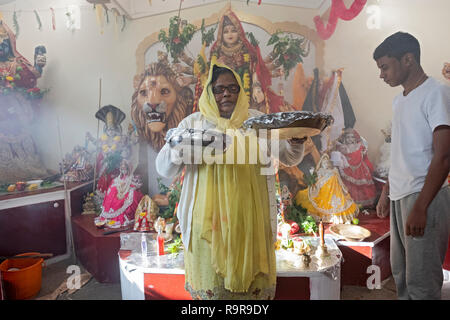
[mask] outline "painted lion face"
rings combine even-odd
[[[151,132],[161,132],[166,126],[166,121],[171,114],[175,106],[177,94],[173,86],[164,75],[152,75],[145,78],[138,90],[138,95],[137,99],[138,105],[142,106],[142,111],[144,112],[145,116],[146,125]]]
[[[131,116],[140,137],[144,139],[149,143],[151,147],[158,151],[161,149],[165,142],[164,138],[167,131],[172,128],[177,127],[180,121],[192,112],[192,108],[194,99],[192,90],[187,86],[181,87],[176,80],[176,75],[166,61],[158,61],[147,66],[145,72],[135,77],[135,91],[132,98]]]

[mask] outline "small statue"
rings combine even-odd
[[[360,205],[368,207],[373,206],[377,196],[376,189],[373,179],[373,173],[374,169],[372,164],[368,158],[368,147],[366,142],[358,133],[354,128],[348,128],[343,130],[342,134],[336,142],[336,150],[344,156],[342,165],[338,167],[340,175],[354,201]]]
[[[141,200],[136,210],[135,217],[134,231],[143,232],[148,232],[154,230],[154,223],[159,213],[159,208],[157,204],[146,194]]]
[[[133,223],[136,210],[143,196],[139,189],[142,184],[139,180],[139,178],[133,174],[132,166],[130,161],[126,159],[122,159],[120,166],[120,173],[118,177],[114,178],[105,195],[102,206],[102,212],[98,218],[98,220],[106,220],[106,226],[113,228],[125,227]]]
[[[162,234],[165,229],[165,224],[166,226],[165,219],[161,217],[158,217],[154,225],[154,227],[155,231],[159,234]]]
[[[284,184],[281,190],[281,201],[284,207],[284,208],[288,207],[292,205],[292,194],[289,190],[288,186]]]
[[[375,173],[380,177],[383,178],[387,178],[388,176],[390,164],[390,159],[391,137],[391,125],[389,125],[386,129],[382,129],[381,131],[384,136],[384,142],[380,147],[380,160],[376,167]]]
[[[86,140],[95,144],[98,150],[98,155],[96,161],[96,178],[97,176],[96,192],[99,196],[101,200],[103,200],[104,194],[114,178],[119,175],[119,169],[120,161],[131,153],[130,148],[129,139],[128,135],[122,134],[122,128],[121,124],[127,115],[118,108],[112,105],[108,105],[103,107],[96,112],[95,117],[105,123],[104,126],[103,133],[98,140],[94,139],[90,133],[86,133]]]
[[[63,161],[63,165],[64,175],[62,175],[60,181],[79,182],[92,180],[93,176],[93,167],[90,160],[90,155],[86,149],[80,146],[75,146],[71,154],[67,154]]]
[[[295,198],[296,203],[300,205],[307,210],[308,214],[315,218],[316,221],[321,219],[325,222],[336,223],[350,223],[359,213],[359,208],[353,200],[341,178],[338,169],[334,168],[329,156],[325,153],[320,159],[316,167],[317,179],[315,183],[306,189],[300,190]]]
[[[46,60],[47,62],[46,55],[46,50],[45,46],[44,46],[40,45],[42,46],[37,46],[35,49],[34,62],[34,66],[37,71],[41,74],[42,74],[44,66],[46,65]]]

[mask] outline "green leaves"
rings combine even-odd
[[[315,170],[311,173],[307,171],[303,171],[304,175],[304,180],[306,183],[308,187],[310,187],[314,185],[316,183],[317,179],[317,173]]]
[[[291,35],[282,35],[282,31],[278,31],[269,38],[267,45],[269,46],[273,45],[272,54],[274,58],[274,63],[283,67],[285,74],[285,80],[289,75],[290,71],[299,63],[303,62],[302,56],[304,58],[305,53],[301,46],[304,39],[295,38]]]
[[[198,55],[197,60],[199,67],[200,67],[200,71],[202,74],[206,72],[207,67],[206,63],[204,59],[201,55]]]
[[[285,220],[291,220],[295,222],[300,226],[304,233],[309,234],[317,232],[318,228],[314,218],[307,214],[307,210],[299,205],[291,205],[286,208],[285,213]]]
[[[206,20],[202,19],[201,31],[202,37],[202,44],[206,44],[205,45],[207,48],[214,40],[214,34],[217,27],[214,28],[210,28],[210,29],[206,31],[205,25],[205,21]]]
[[[168,246],[168,251],[173,254],[178,254],[180,251],[183,245],[182,241],[180,237],[178,237],[178,238],[174,240],[174,242],[169,245]]]
[[[196,30],[195,26],[184,21],[180,21],[179,16],[175,16],[169,19],[170,23],[169,27],[168,32],[161,30],[158,36],[158,40],[165,45],[167,51],[171,56],[174,62],[178,62],[178,57],[180,54],[191,40]]]
[[[157,178],[160,191],[163,194],[168,194],[168,197],[169,203],[165,210],[164,211],[159,213],[159,216],[165,219],[170,219],[171,221],[169,222],[176,222],[177,218],[175,214],[175,208],[176,208],[180,198],[181,190],[181,183],[177,181],[177,182],[171,185],[170,188],[161,183],[161,178]]]
[[[169,188],[162,183],[162,179],[159,177],[158,176],[157,181],[159,190],[161,194],[165,194],[169,192],[170,190]]]
[[[120,161],[121,163],[122,159],[121,151],[117,150],[108,154],[107,155],[105,159],[106,165],[106,170],[105,170],[108,175],[110,173],[120,166]]]
[[[259,41],[257,40],[252,32],[246,32],[247,37],[250,41],[250,42],[253,46],[258,47],[259,45]]]

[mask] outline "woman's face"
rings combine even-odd
[[[237,43],[239,36],[238,32],[235,26],[232,25],[228,25],[224,27],[223,32],[223,40],[226,46],[231,46]]]
[[[220,93],[214,93],[214,95],[219,111],[221,118],[230,118],[235,108],[239,95],[239,91],[235,92],[234,93],[236,86],[239,88],[239,84],[233,74],[229,73],[224,73],[219,75],[216,81],[212,83],[213,93],[216,89],[219,91],[224,91]]]

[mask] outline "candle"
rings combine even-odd
[[[158,234],[157,240],[158,244],[158,253],[159,255],[163,255],[165,254],[164,249],[164,237],[162,235]]]
[[[324,238],[324,229],[322,220],[320,220],[319,227],[320,244],[323,247],[325,243]]]

